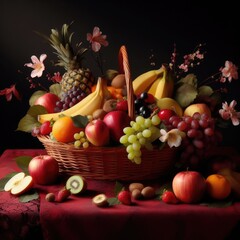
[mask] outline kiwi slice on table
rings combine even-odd
[[[79,175],[74,175],[70,177],[69,177],[67,181],[66,182],[66,189],[70,190],[71,194],[79,194],[83,192],[87,189],[87,184],[86,180],[83,176]]]

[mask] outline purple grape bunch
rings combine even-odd
[[[81,88],[74,87],[73,88],[69,90],[65,93],[62,96],[60,100],[56,102],[55,112],[60,112],[65,110],[73,106],[79,102],[87,96],[87,93],[80,89]]]

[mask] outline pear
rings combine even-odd
[[[224,168],[220,170],[219,171],[218,173],[226,177],[228,180],[230,182],[233,195],[238,199],[240,199],[240,173],[235,171],[230,168]]]

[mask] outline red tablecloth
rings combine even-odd
[[[36,233],[40,227],[43,235],[39,234],[39,238],[55,240],[95,239],[164,239],[169,240],[173,239],[196,240],[229,240],[240,239],[240,203],[235,203],[228,207],[222,208],[183,204],[175,205],[169,205],[157,200],[137,201],[134,206],[115,205],[109,208],[99,208],[92,204],[92,197],[99,193],[104,193],[109,197],[114,196],[114,188],[115,182],[88,180],[88,189],[83,196],[71,196],[68,201],[61,203],[52,203],[45,201],[45,194],[50,191],[55,192],[64,185],[64,179],[57,184],[52,186],[35,186],[40,194],[40,200],[35,200],[29,203],[19,203],[17,199],[4,192],[0,192],[0,239],[27,239],[29,238],[4,238],[1,236],[7,236],[8,231],[13,234],[18,231],[14,228],[21,229],[23,235]],[[14,170],[18,170],[13,160],[16,156],[29,155],[33,156],[44,153],[44,150],[32,149],[34,150],[6,150],[0,158],[0,178]],[[9,225],[5,225],[4,217],[8,217]],[[11,225],[9,221],[15,221],[17,225]],[[154,181],[153,185],[161,184],[160,182]],[[29,239],[38,239],[34,237]],[[27,229],[23,228],[27,225]]]

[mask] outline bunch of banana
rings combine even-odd
[[[46,121],[55,121],[62,115],[70,116],[72,117],[78,115],[86,116],[90,115],[97,109],[102,107],[105,100],[106,94],[109,93],[106,89],[106,83],[104,79],[103,78],[99,78],[97,82],[96,90],[88,95],[82,100],[81,101],[70,108],[64,111],[58,113],[54,113],[44,114],[38,116],[38,120],[41,124],[42,123]]]
[[[159,77],[153,82],[148,91],[148,93],[152,94],[156,99],[159,99],[167,97],[172,97],[174,89],[174,76],[171,69],[168,66],[162,65],[161,69],[163,70],[163,74],[159,75]]]
[[[164,69],[162,66],[161,68],[156,70],[152,70],[145,72],[134,79],[132,83],[133,87],[133,90],[136,95],[138,95],[142,93],[143,92],[148,91],[148,90],[151,86],[157,79],[163,75]]]

